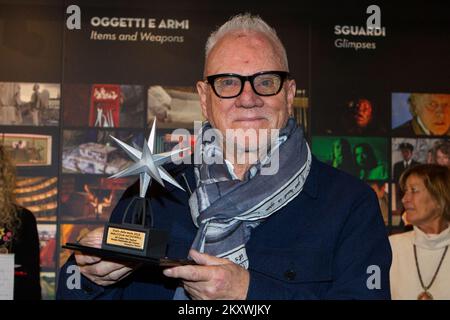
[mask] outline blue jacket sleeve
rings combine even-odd
[[[96,299],[101,300],[105,300],[120,299],[123,289],[117,286],[111,286],[105,287],[96,284],[81,274],[75,260],[74,256],[72,255],[60,270],[56,298],[58,300],[92,300]]]

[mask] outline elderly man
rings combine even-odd
[[[207,121],[202,130],[217,128],[225,138],[224,150],[210,141],[203,141],[204,149],[227,155],[224,162],[174,166],[169,171],[182,185],[184,176],[188,185],[194,189],[190,196],[175,188],[164,189],[153,184],[150,191],[156,227],[170,232],[167,256],[185,258],[189,255],[197,264],[161,269],[126,265],[79,253],[72,257],[61,270],[57,296],[61,299],[356,299],[385,299],[390,297],[388,275],[391,262],[391,252],[376,196],[367,185],[348,175],[318,161],[312,156],[302,131],[290,117],[296,88],[295,81],[290,78],[285,50],[274,30],[258,17],[247,14],[234,17],[210,36],[206,46],[205,79],[197,83],[203,113]],[[248,138],[237,142],[236,150],[230,152],[228,129],[279,130],[279,136],[268,145],[271,151],[265,155]],[[66,286],[69,273],[67,267],[78,263],[82,272],[81,288],[71,290]],[[119,220],[136,188],[126,192],[112,214],[111,221]],[[85,245],[100,246],[102,236],[101,229],[92,232],[80,241]],[[264,165],[271,161],[274,150],[279,150],[278,169],[271,174],[262,174]],[[235,159],[241,152],[259,157],[257,161],[240,162]]]
[[[428,94],[412,93],[409,100],[410,106],[410,111],[413,118],[393,130],[393,135],[401,136],[424,135],[430,135],[439,136],[450,135],[450,94]]]

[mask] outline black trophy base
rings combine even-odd
[[[159,258],[165,257],[168,239],[168,234],[166,231],[157,229],[143,227],[135,224],[122,223],[122,224],[109,223],[105,225],[103,238],[102,249],[118,252],[158,259]]]
[[[122,262],[129,262],[142,263],[145,265],[157,266],[162,267],[172,267],[186,265],[196,265],[195,261],[184,259],[171,259],[166,257],[162,258],[156,258],[114,251],[106,249],[84,246],[77,243],[66,243],[62,248],[81,252],[90,255],[98,256],[105,260],[115,261]]]
[[[120,253],[146,257],[155,259],[159,259],[165,257],[168,239],[168,234],[166,231],[153,228],[153,215],[149,198],[142,198],[135,195],[130,201],[123,214],[121,223],[108,223],[105,225],[101,249]],[[147,216],[152,219],[148,227],[146,220]]]
[[[166,231],[152,228],[153,222],[153,217],[149,198],[133,197],[125,211],[122,219],[122,223],[107,223],[105,226],[101,248],[89,247],[74,243],[67,243],[63,248],[79,251],[87,254],[99,256],[108,260],[117,261],[127,261],[167,267],[180,265],[195,264],[192,260],[187,260],[167,259],[166,252],[168,240],[168,234]],[[147,227],[145,221],[148,213],[151,218],[151,222],[150,227]],[[130,213],[132,219],[126,219]]]

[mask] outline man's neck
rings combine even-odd
[[[228,160],[228,164],[229,169],[233,171],[235,175],[239,180],[243,180],[246,173],[253,164],[257,163],[257,161],[262,159],[263,155],[263,150],[255,151],[246,152],[242,151],[241,152],[238,157],[237,152],[233,155],[229,155],[225,152],[225,156]],[[261,152],[261,154],[258,153]]]
[[[237,178],[242,181],[244,178],[245,174],[251,166],[251,164],[235,164],[234,167],[234,172]]]
[[[234,160],[232,163],[233,170],[237,178],[244,181],[244,177],[248,170],[259,161],[261,161],[266,158],[267,154],[266,153],[260,150],[259,151],[247,152],[244,153],[245,157],[241,156],[241,158],[236,157],[235,155]]]

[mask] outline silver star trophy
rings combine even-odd
[[[135,163],[129,167],[111,176],[110,178],[116,178],[130,176],[139,174],[140,184],[140,197],[144,198],[148,188],[151,182],[151,178],[153,178],[164,187],[164,180],[185,191],[169,174],[162,166],[163,164],[168,163],[172,156],[173,156],[189,149],[189,148],[171,151],[159,154],[153,154],[154,147],[155,133],[156,119],[155,119],[150,133],[149,140],[145,140],[142,151],[130,146],[127,144],[112,136],[109,136],[132,158]]]
[[[134,164],[110,177],[116,178],[135,175],[139,175],[140,185],[139,195],[124,200],[126,208],[122,214],[122,219],[118,219],[105,225],[101,248],[85,246],[78,243],[66,243],[63,248],[86,253],[114,261],[127,261],[167,267],[190,264],[196,264],[191,259],[170,259],[165,256],[167,247],[168,237],[168,231],[153,228],[153,216],[151,208],[150,197],[145,196],[153,178],[164,187],[164,180],[184,191],[177,181],[171,177],[162,165],[168,163],[173,156],[190,149],[190,147],[153,155],[154,147],[156,121],[154,120],[148,142],[146,139],[141,151],[137,146],[133,147],[117,139],[112,137],[119,145],[133,160]],[[152,217],[150,225],[146,224],[146,216]]]
[[[146,139],[141,151],[137,146],[133,147],[112,136],[111,137],[129,156],[134,162],[132,165],[113,175],[109,178],[115,178],[139,175],[140,187],[139,192],[139,196],[134,196],[130,201],[123,214],[122,223],[109,223],[106,225],[103,238],[102,249],[116,251],[122,253],[157,258],[161,258],[165,256],[168,236],[166,231],[153,228],[153,214],[151,208],[150,197],[146,197],[148,188],[153,179],[163,186],[165,181],[184,191],[183,187],[161,166],[171,161],[172,157],[177,155],[190,149],[190,148],[179,149],[159,154],[153,154],[154,149],[156,118],[153,123],[148,142]],[[150,217],[151,221],[150,226],[146,226],[146,217]]]

